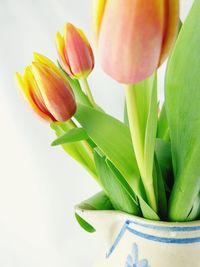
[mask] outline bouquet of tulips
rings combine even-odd
[[[98,183],[102,191],[81,204],[84,208],[100,210],[114,209],[153,220],[178,221],[188,221],[200,219],[200,61],[200,0],[195,0],[186,21],[182,24],[179,18],[179,0],[95,0],[93,11],[93,25],[95,38],[100,61],[104,71],[124,86],[125,96],[124,121],[120,121],[106,113],[93,98],[87,79],[94,66],[94,55],[88,40],[82,31],[71,24],[66,24],[64,28],[64,35],[57,33],[56,38],[56,44],[59,60],[58,66],[42,55],[35,53],[33,63],[27,67],[23,76],[16,74],[19,85],[25,97],[33,109],[43,118],[50,123],[57,136],[52,146],[61,145],[66,152],[85,168]],[[165,80],[165,100],[163,106],[159,108],[157,96],[157,70],[167,57],[169,57]],[[92,227],[76,214],[78,222],[88,231],[93,231]]]

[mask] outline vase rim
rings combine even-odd
[[[184,228],[185,226],[186,228],[191,227],[198,227],[198,229],[196,230],[200,231],[200,220],[191,221],[181,222],[160,221],[159,221],[148,219],[134,215],[129,214],[122,211],[114,210],[95,210],[85,209],[80,206],[82,205],[76,205],[75,207],[75,211],[79,213],[79,214],[88,213],[95,215],[95,214],[99,216],[101,214],[107,215],[114,216],[118,217],[118,219],[124,219],[128,222],[132,222],[133,221],[140,224],[140,226],[149,226],[147,225],[166,227],[171,227],[171,228],[175,227],[179,228],[178,227]]]

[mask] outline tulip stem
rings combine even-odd
[[[88,84],[87,78],[82,78],[81,81],[83,85],[84,89],[89,100],[93,107],[96,107],[97,106],[93,97],[92,93],[90,89],[89,82]]]
[[[132,141],[138,167],[140,172],[141,178],[143,182],[146,194],[147,200],[152,209],[156,212],[157,212],[157,202],[156,200],[154,188],[152,176],[153,174],[148,173],[148,171],[145,163],[144,146],[144,142],[143,138],[141,122],[139,116],[139,112],[138,114],[139,108],[137,98],[137,94],[136,89],[134,85],[127,85],[125,91],[126,89],[126,99],[128,118]]]
[[[89,159],[93,162],[94,162],[94,158],[92,149],[86,140],[82,140],[81,142],[80,140],[80,144],[83,148],[84,146],[84,148],[88,155]],[[69,120],[65,123],[68,124],[71,129],[73,129],[77,128],[77,125],[71,120]]]
[[[82,140],[82,141],[77,142],[77,147],[79,147],[79,152],[83,158],[87,165],[87,168],[99,183],[98,178],[98,177],[96,173],[96,167],[95,165],[93,151],[91,147],[87,141],[86,140]],[[73,129],[77,128],[77,126],[72,119],[71,119],[67,121],[66,124],[69,127],[67,128]],[[87,153],[87,157],[86,155]]]

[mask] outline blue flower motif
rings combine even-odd
[[[132,249],[131,254],[128,255],[127,258],[126,262],[125,267],[150,267],[150,265],[149,265],[147,260],[145,259],[139,260],[138,249],[138,247],[136,243],[134,243]]]

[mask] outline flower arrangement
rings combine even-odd
[[[19,87],[30,105],[40,117],[49,122],[57,137],[52,146],[61,145],[65,151],[86,169],[99,185],[102,191],[88,200],[84,201],[81,205],[86,208],[100,210],[114,209],[153,220],[174,221],[188,221],[200,219],[200,116],[200,80],[199,76],[200,66],[200,15],[200,0],[195,0],[192,9],[183,25],[179,18],[179,0],[161,0],[93,0],[93,25],[94,35],[101,65],[104,71],[124,87],[126,97],[125,101],[124,122],[120,121],[105,112],[93,97],[87,78],[94,68],[94,55],[91,47],[84,33],[73,25],[69,23],[65,25],[63,36],[59,31],[56,35],[56,45],[59,61],[58,66],[45,56],[35,53],[32,64],[26,68],[24,75],[16,74]],[[160,111],[157,96],[157,68],[169,57],[165,78],[165,101]],[[90,232],[94,231],[93,227],[76,214],[76,218],[83,228]]]

